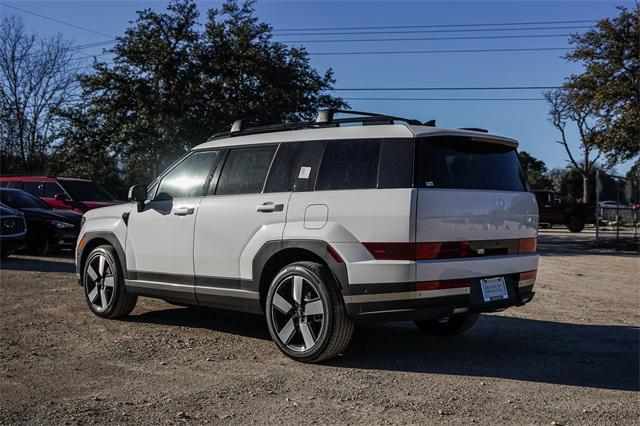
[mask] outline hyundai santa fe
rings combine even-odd
[[[358,322],[412,321],[428,335],[458,334],[473,325],[481,312],[493,312],[531,302],[538,263],[536,248],[538,209],[517,159],[517,141],[476,129],[447,129],[414,120],[369,113],[350,112],[349,117],[335,118],[336,110],[322,110],[316,121],[250,128],[238,120],[229,132],[218,134],[194,148],[150,184],[131,187],[128,203],[85,212],[76,252],[77,278],[83,287],[88,306],[98,317],[117,318],[130,314],[139,296],[159,298],[176,304],[217,308],[263,315],[274,343],[289,357],[306,363],[329,359],[345,349]]]

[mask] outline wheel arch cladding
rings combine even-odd
[[[280,270],[289,264],[302,261],[316,262],[329,268],[338,286],[338,290],[345,295],[348,290],[348,282],[346,265],[335,261],[327,250],[328,242],[316,240],[285,240],[283,241],[271,241],[264,244],[257,253],[253,262],[253,278],[259,292],[261,305],[264,309],[266,301],[266,296],[271,281]]]
[[[76,272],[81,277],[85,262],[92,250],[102,245],[109,245],[113,247],[117,254],[125,280],[128,276],[128,271],[126,265],[126,259],[124,251],[116,236],[112,234],[104,232],[90,232],[83,235],[87,240],[83,247],[78,259],[77,264]],[[79,279],[81,286],[82,284],[82,278]]]

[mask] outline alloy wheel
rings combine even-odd
[[[326,314],[326,309],[319,292],[315,285],[300,275],[292,275],[284,279],[279,283],[273,295],[270,316],[279,341],[290,350],[297,352],[304,352],[314,348],[323,330]]]
[[[110,305],[115,293],[115,279],[113,273],[113,266],[107,257],[100,253],[90,259],[85,272],[85,289],[87,298],[93,309],[99,312],[103,312],[107,310]]]

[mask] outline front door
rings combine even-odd
[[[195,303],[193,257],[193,234],[195,221],[205,188],[219,155],[219,151],[197,151],[191,153],[166,173],[149,196],[150,200],[140,209],[134,208],[130,213],[126,246],[127,267],[129,271],[127,285],[144,294],[160,296],[167,299],[189,303]]]

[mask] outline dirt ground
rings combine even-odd
[[[451,338],[429,338],[409,323],[396,323],[358,328],[349,348],[339,359],[319,365],[300,364],[283,357],[269,338],[265,323],[259,318],[179,307],[143,298],[127,320],[102,320],[91,314],[75,281],[72,260],[67,257],[50,258],[14,257],[1,265],[0,286],[0,424],[87,424],[108,422],[142,424],[219,423],[358,423],[381,424],[389,423],[628,424],[640,424],[639,370],[640,260],[636,253],[591,248],[589,230],[578,236],[553,229],[542,233],[538,250],[542,253],[534,301],[526,306],[482,317],[476,326],[463,335]]]

